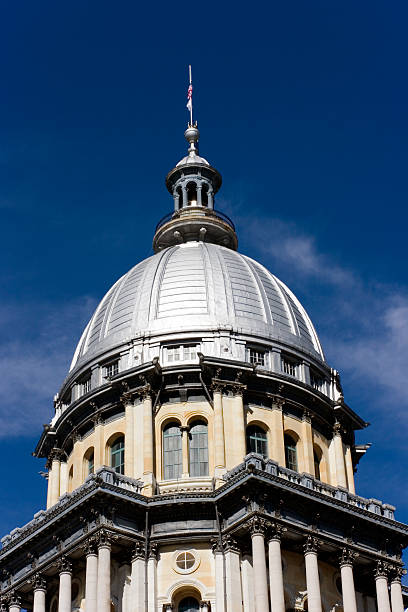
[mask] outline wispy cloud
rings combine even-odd
[[[53,412],[52,397],[59,388],[66,375],[75,345],[83,328],[96,305],[93,298],[86,296],[64,304],[48,303],[18,305],[9,303],[0,308],[0,370],[2,374],[2,383],[0,387],[0,437],[32,434],[33,427],[39,431],[43,423],[49,422]]]

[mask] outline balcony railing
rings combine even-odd
[[[395,520],[394,513],[395,507],[375,499],[367,499],[354,494],[343,488],[329,485],[305,473],[299,473],[289,469],[279,466],[277,462],[269,459],[265,460],[261,455],[254,453],[250,453],[245,457],[244,462],[225,474],[224,478],[227,482],[250,468],[262,471],[266,473],[304,487],[309,490],[318,492],[331,498],[336,499],[383,517],[393,520]]]
[[[171,220],[175,220],[181,218],[183,214],[194,212],[198,212],[205,213],[205,216],[210,218],[213,217],[220,219],[228,225],[235,231],[235,226],[231,219],[224,213],[220,211],[216,210],[212,210],[205,207],[189,207],[175,212],[169,213],[160,220],[156,226],[155,232],[157,232],[160,228]]]

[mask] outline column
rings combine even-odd
[[[358,556],[358,554],[347,548],[343,548],[340,559],[341,580],[342,586],[343,608],[345,612],[357,612],[357,606],[355,589],[354,585],[353,566],[354,561]]]
[[[13,592],[10,597],[9,604],[9,612],[20,612],[21,608],[21,600],[20,596],[16,593]]]
[[[85,545],[86,559],[86,575],[85,592],[86,612],[97,612],[97,592],[98,570],[98,557],[96,543],[92,537]]]
[[[58,612],[71,612],[71,603],[72,597],[71,593],[72,571],[72,565],[66,557],[62,557],[58,563],[59,575],[59,589]]]
[[[178,193],[176,192],[175,191],[173,196],[174,198],[174,210],[176,213],[179,209],[179,199],[180,197]]]
[[[306,573],[306,581],[308,605],[308,612],[322,612],[319,575],[318,568],[318,563],[317,552],[319,544],[319,540],[309,535],[304,546],[304,550]]]
[[[99,533],[98,550],[98,561],[97,584],[97,612],[110,612],[111,608],[111,538],[109,533],[103,530]]]
[[[218,477],[222,476],[225,472],[225,451],[224,426],[222,396],[222,386],[214,382],[212,386],[213,390],[214,416],[214,436],[215,458],[215,476]]]
[[[251,534],[252,544],[253,571],[254,577],[254,588],[255,612],[266,612],[269,608],[268,588],[267,579],[266,559],[265,550],[265,535],[267,524],[265,520],[257,516],[250,520],[249,526]]]
[[[59,496],[61,496],[68,492],[68,465],[66,461],[61,460],[60,465],[60,485]]]
[[[337,486],[347,488],[347,483],[345,467],[345,461],[343,447],[343,443],[341,433],[342,428],[340,423],[336,423],[333,428],[333,439],[335,455],[336,474]]]
[[[143,395],[143,421],[144,443],[143,455],[144,455],[143,479],[145,484],[145,489],[143,493],[153,495],[153,478],[154,456],[154,437],[153,424],[152,401],[150,393],[150,388],[147,388]]]
[[[101,467],[106,464],[105,450],[104,437],[104,422],[100,413],[96,413],[92,418],[94,424],[95,432],[94,457],[94,473]]]
[[[311,415],[308,410],[304,410],[302,418],[302,431],[303,435],[302,437],[303,449],[304,471],[310,475],[315,476],[313,446],[312,424]]]
[[[235,434],[233,447],[238,460],[234,464],[238,464],[242,462],[247,453],[246,448],[245,414],[244,408],[243,394],[245,387],[238,384],[233,390],[234,396],[232,400],[233,410],[233,414],[235,429]]]
[[[242,593],[240,569],[240,552],[236,541],[231,536],[225,536],[223,539],[223,543],[225,559],[226,589],[227,612],[238,612],[242,611]]]
[[[134,468],[135,466],[134,456],[135,452],[135,442],[134,419],[134,415],[133,415],[135,408],[133,404],[133,395],[127,391],[120,397],[121,403],[124,405],[125,411],[125,474],[133,478],[137,478]]]
[[[53,449],[51,452],[51,458],[50,456],[51,464],[51,469],[52,475],[51,482],[50,507],[57,503],[60,493],[60,469],[61,453],[60,449]]]
[[[391,612],[390,602],[388,590],[388,580],[389,564],[380,560],[377,563],[375,571],[375,580],[377,600],[377,606],[378,612]]]
[[[197,206],[202,206],[202,184],[198,184],[197,187]]]
[[[271,430],[272,440],[272,447],[270,455],[273,460],[277,461],[280,466],[285,466],[284,432],[283,421],[283,409],[284,401],[282,397],[272,396]]]
[[[185,426],[180,426],[180,430],[182,437],[182,478],[189,478],[189,453],[188,436],[189,428]]]
[[[241,563],[242,590],[243,606],[244,612],[255,612],[254,601],[253,569],[252,564],[252,560],[249,554],[244,554]]]
[[[407,572],[402,566],[393,566],[391,573],[391,585],[390,589],[391,597],[391,606],[392,612],[404,612],[403,598],[402,597],[401,580],[402,576]]]
[[[269,542],[269,572],[270,586],[271,612],[285,612],[285,605],[284,590],[282,566],[281,549],[281,538],[286,529],[278,525],[274,525],[272,533]]]
[[[208,192],[208,208],[212,210],[214,209],[214,202],[213,193],[212,189],[209,189]]]
[[[182,185],[182,201],[183,209],[185,206],[186,208],[188,204],[187,201],[187,193],[186,186],[184,185]]]
[[[148,585],[147,594],[148,599],[147,612],[157,612],[157,568],[158,546],[156,543],[151,543],[150,546],[147,570],[147,581]]]
[[[213,552],[215,559],[215,596],[216,608],[217,612],[225,612],[226,608],[225,597],[225,582],[224,578],[225,574],[224,569],[224,556],[222,547],[221,543],[218,539],[213,542]]]
[[[145,612],[145,547],[141,542],[137,542],[134,549],[132,557],[131,574],[130,600],[132,603],[132,612]]]
[[[351,449],[349,445],[347,445],[346,448],[345,458],[346,470],[347,479],[348,483],[348,487],[351,493],[355,494],[354,471],[352,460]]]
[[[33,592],[34,596],[33,605],[33,612],[46,612],[46,582],[44,578],[39,574],[34,576],[33,587]]]

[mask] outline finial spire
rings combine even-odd
[[[193,91],[192,80],[192,74],[191,65],[189,65],[189,84],[187,96],[188,102],[187,100],[187,105],[186,105],[190,113],[190,118],[189,127],[194,127],[193,122],[193,112],[192,95]]]

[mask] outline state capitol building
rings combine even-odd
[[[316,330],[302,305],[288,287],[261,264],[237,251],[238,241],[233,222],[216,208],[216,195],[221,186],[221,175],[198,153],[198,125],[190,122],[185,134],[189,147],[186,156],[167,174],[166,183],[174,208],[156,227],[153,242],[154,255],[132,267],[104,296],[80,338],[68,373],[55,400],[55,412],[41,434],[34,455],[47,459],[48,481],[47,509],[38,511],[29,523],[2,538],[0,554],[0,610],[11,612],[165,612],[404,612],[401,551],[408,543],[408,526],[395,521],[393,505],[361,497],[355,491],[354,472],[367,447],[355,443],[355,432],[368,425],[346,402],[338,373],[326,361]]]

